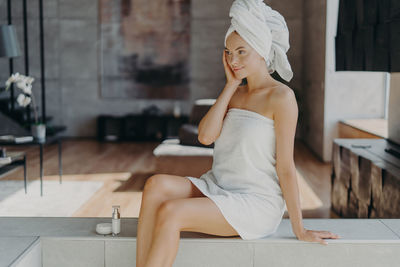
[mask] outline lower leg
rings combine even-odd
[[[219,209],[213,201],[206,197],[193,198],[170,200],[164,202],[157,211],[156,222],[154,226],[153,237],[148,255],[144,267],[172,267],[176,257],[179,248],[180,234],[181,231],[188,231],[201,232],[209,234],[225,236],[238,236],[237,231],[228,223]]]
[[[153,201],[148,201],[147,203],[143,197],[139,214],[137,232],[137,238],[136,261],[136,267],[143,267],[145,264],[150,249],[151,243],[153,236],[153,231],[155,223],[156,214],[159,207],[163,202],[165,200]]]
[[[152,242],[154,229],[156,222],[156,216],[161,204],[168,200],[180,198],[201,197],[205,197],[187,178],[172,175],[156,175],[150,178],[146,183],[145,190],[143,190],[143,196],[138,221],[137,238],[136,261],[136,267],[143,267],[146,262]]]
[[[180,238],[180,231],[179,227],[172,227],[171,224],[164,224],[156,227],[155,228],[152,243],[145,266],[146,267],[172,267],[178,251]]]

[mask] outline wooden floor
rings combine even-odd
[[[132,143],[102,143],[92,140],[64,140],[63,145],[63,181],[103,181],[104,184],[72,217],[109,217],[111,213],[111,206],[116,204],[121,206],[121,217],[138,217],[141,201],[142,190],[146,179],[156,172],[155,165],[156,160],[152,153],[153,149],[157,146],[158,142]],[[295,161],[297,170],[309,187],[322,202],[322,207],[310,210],[302,210],[304,218],[337,218],[338,216],[330,211],[330,193],[331,187],[330,182],[331,164],[320,162],[303,143],[296,141],[295,150]],[[51,145],[44,148],[44,180],[58,180],[58,154],[57,145]],[[7,147],[8,151],[27,151],[28,181],[39,179],[39,151],[37,147]],[[6,176],[2,179],[23,179],[22,167]],[[44,194],[46,194],[46,186],[44,182]],[[288,219],[288,213],[283,216]]]

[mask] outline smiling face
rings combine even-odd
[[[265,62],[264,58],[259,55],[241,36],[234,31],[230,34],[226,40],[226,46],[225,50],[227,61],[232,70],[235,74],[236,78],[241,79],[245,78],[255,72],[259,71],[261,67],[265,67]]]

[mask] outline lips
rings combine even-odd
[[[244,68],[242,67],[240,68],[233,68],[233,72],[234,70],[235,72],[240,70]]]

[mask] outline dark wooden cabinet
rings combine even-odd
[[[332,184],[331,197],[332,209],[342,217],[353,218],[400,218],[400,160],[396,155],[400,150],[400,146],[383,139],[335,139],[333,146],[333,159]]]
[[[177,137],[180,126],[189,121],[187,116],[174,117],[173,115],[157,115],[135,114],[133,115],[127,115],[122,117],[112,116],[99,116],[98,121],[98,130],[97,135],[99,141],[161,141],[169,137]]]

